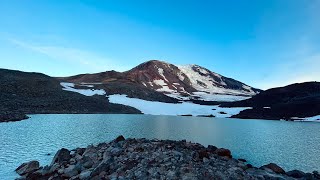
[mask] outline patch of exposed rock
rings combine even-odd
[[[243,159],[239,160],[232,158],[230,150],[211,146],[205,147],[199,144],[185,141],[158,140],[138,139],[126,139],[120,135],[118,138],[108,143],[102,143],[95,146],[91,145],[86,148],[78,148],[70,151],[64,148],[58,151],[54,157],[51,164],[40,168],[39,164],[35,161],[23,164],[15,171],[22,175],[20,179],[98,179],[196,179],[294,179],[298,178],[303,179],[320,179],[319,172],[305,173],[297,170],[286,172],[280,167],[273,163],[257,168],[245,163]]]
[[[7,122],[14,121],[18,121],[30,118],[28,116],[22,113],[16,112],[12,111],[14,112],[0,112],[0,122]]]

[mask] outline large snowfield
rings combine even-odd
[[[192,103],[186,102],[176,104],[170,103],[157,102],[149,101],[144,100],[135,98],[130,98],[125,95],[111,95],[107,97],[109,97],[109,102],[117,104],[121,104],[133,107],[139,110],[144,114],[159,115],[191,115],[195,116],[202,115],[213,115],[217,117],[230,117],[239,113],[239,112],[249,108],[223,108],[216,106],[200,105]]]
[[[111,95],[106,97],[108,97],[110,102],[112,103],[125,105],[133,107],[139,110],[144,114],[157,115],[191,115],[195,116],[202,115],[213,115],[217,117],[230,117],[239,113],[244,110],[249,108],[223,108],[216,106],[203,105],[195,104],[190,102],[176,103],[178,104],[160,102],[141,100],[143,99],[131,98],[127,97],[127,95]],[[86,96],[101,95],[106,95],[106,92],[102,89],[93,89],[89,83],[83,86],[91,89],[76,89],[74,83],[61,82],[62,89],[68,91],[76,92]]]
[[[189,102],[175,103],[177,104],[152,101],[148,101],[136,98],[130,98],[126,95],[120,94],[106,96],[105,90],[101,89],[93,89],[93,84],[77,85],[82,86],[91,89],[76,89],[74,83],[61,82],[62,90],[70,91],[79,93],[86,96],[101,95],[108,97],[110,102],[116,104],[120,104],[136,108],[145,114],[156,115],[185,115],[200,116],[211,115],[222,118],[227,118],[237,114],[246,109],[250,109],[251,107],[224,108],[216,105],[215,106],[203,105],[196,104]],[[291,118],[295,121],[299,121],[320,122],[320,115],[312,117],[298,118]],[[242,96],[237,96],[237,97],[225,95],[221,95],[218,99],[223,99],[227,101],[235,100]],[[213,100],[208,93],[209,98],[204,98],[204,100]],[[199,92],[200,93],[196,95],[205,95]],[[268,106],[264,108],[269,108]]]

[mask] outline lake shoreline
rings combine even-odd
[[[315,171],[312,173],[306,173],[296,170],[286,172],[280,167],[275,164],[271,163],[258,168],[246,163],[245,159],[236,159],[232,158],[231,151],[227,149],[211,146],[205,147],[200,144],[188,142],[184,140],[178,141],[168,140],[129,139],[125,139],[122,135],[112,141],[107,143],[101,143],[96,146],[91,145],[85,148],[77,148],[70,151],[63,148],[58,151],[49,165],[41,167],[37,161],[33,161],[23,164],[16,169],[16,172],[21,175],[21,179],[48,179],[51,177],[57,178],[86,179],[110,179],[114,178],[125,179],[139,179],[143,178],[168,179],[236,179],[266,179],[275,178],[292,179],[296,178],[313,179],[320,179],[320,174]]]
[[[4,112],[0,113],[0,123],[5,122],[14,122],[28,119],[31,118],[26,115],[26,114],[17,112]]]
[[[8,113],[10,112],[3,112],[5,113],[0,113],[0,123],[16,122],[19,121],[26,120],[32,117],[27,116],[29,115],[46,114],[118,114],[116,113],[107,113],[97,112],[89,113],[73,112],[69,113],[63,112],[59,113],[55,112],[51,113],[45,112],[47,113],[39,113],[35,114],[29,113],[27,114],[18,112],[14,112]],[[307,121],[302,118],[300,119],[259,119],[257,120],[276,121],[281,121],[300,122],[320,122],[320,120],[316,121]],[[211,114],[205,115],[199,115],[195,116],[190,114],[183,114],[181,115],[167,115],[170,116],[175,116],[194,117],[198,117],[203,118],[201,117],[210,118],[220,118],[215,116]],[[245,118],[229,117],[225,117],[228,119],[233,119],[252,120],[256,120],[258,119],[249,118]],[[148,114],[138,113],[134,114],[133,112],[133,115],[150,115]]]

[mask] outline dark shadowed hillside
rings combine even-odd
[[[73,92],[63,91],[59,81],[56,79],[40,73],[30,73],[10,70],[0,69],[0,111],[3,113],[19,112],[28,114],[39,113],[140,113],[140,111],[130,107],[109,103],[107,98],[103,96],[95,96],[89,97]]]
[[[320,82],[307,82],[305,83],[298,83],[283,87],[270,89],[263,92],[249,99],[237,102],[223,103],[222,107],[253,107],[253,109],[248,109],[233,117],[242,118],[248,118],[271,119],[289,119],[292,117],[309,117],[314,116],[320,114]]]

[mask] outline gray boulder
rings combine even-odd
[[[92,172],[90,176],[93,177],[98,175],[103,172],[108,172],[110,169],[110,167],[107,163],[103,162],[99,164]]]
[[[88,171],[84,171],[79,174],[79,179],[81,180],[85,180],[90,178],[91,171],[87,170]]]
[[[229,149],[220,148],[216,150],[216,153],[220,156],[230,157],[231,158],[232,157],[231,152]]]
[[[297,170],[293,170],[286,173],[286,174],[291,177],[296,178],[303,178],[306,174],[304,172]]]
[[[274,163],[270,163],[270,164],[265,165],[260,168],[264,169],[267,168],[271,170],[276,173],[280,174],[284,174],[285,172],[281,167]]]
[[[68,178],[78,175],[78,173],[79,173],[77,168],[76,165],[70,165],[68,168],[64,169],[63,177],[67,177]]]
[[[118,143],[116,142],[124,141],[126,139],[121,135],[117,137],[114,141],[114,142]]]
[[[23,175],[31,173],[39,169],[40,169],[40,165],[38,161],[31,161],[29,162],[21,164],[16,170],[15,170],[18,174],[22,176]]]
[[[63,148],[59,150],[55,155],[52,161],[51,165],[53,165],[55,163],[61,164],[62,162],[66,162],[70,160],[71,158],[70,151],[67,149]]]

